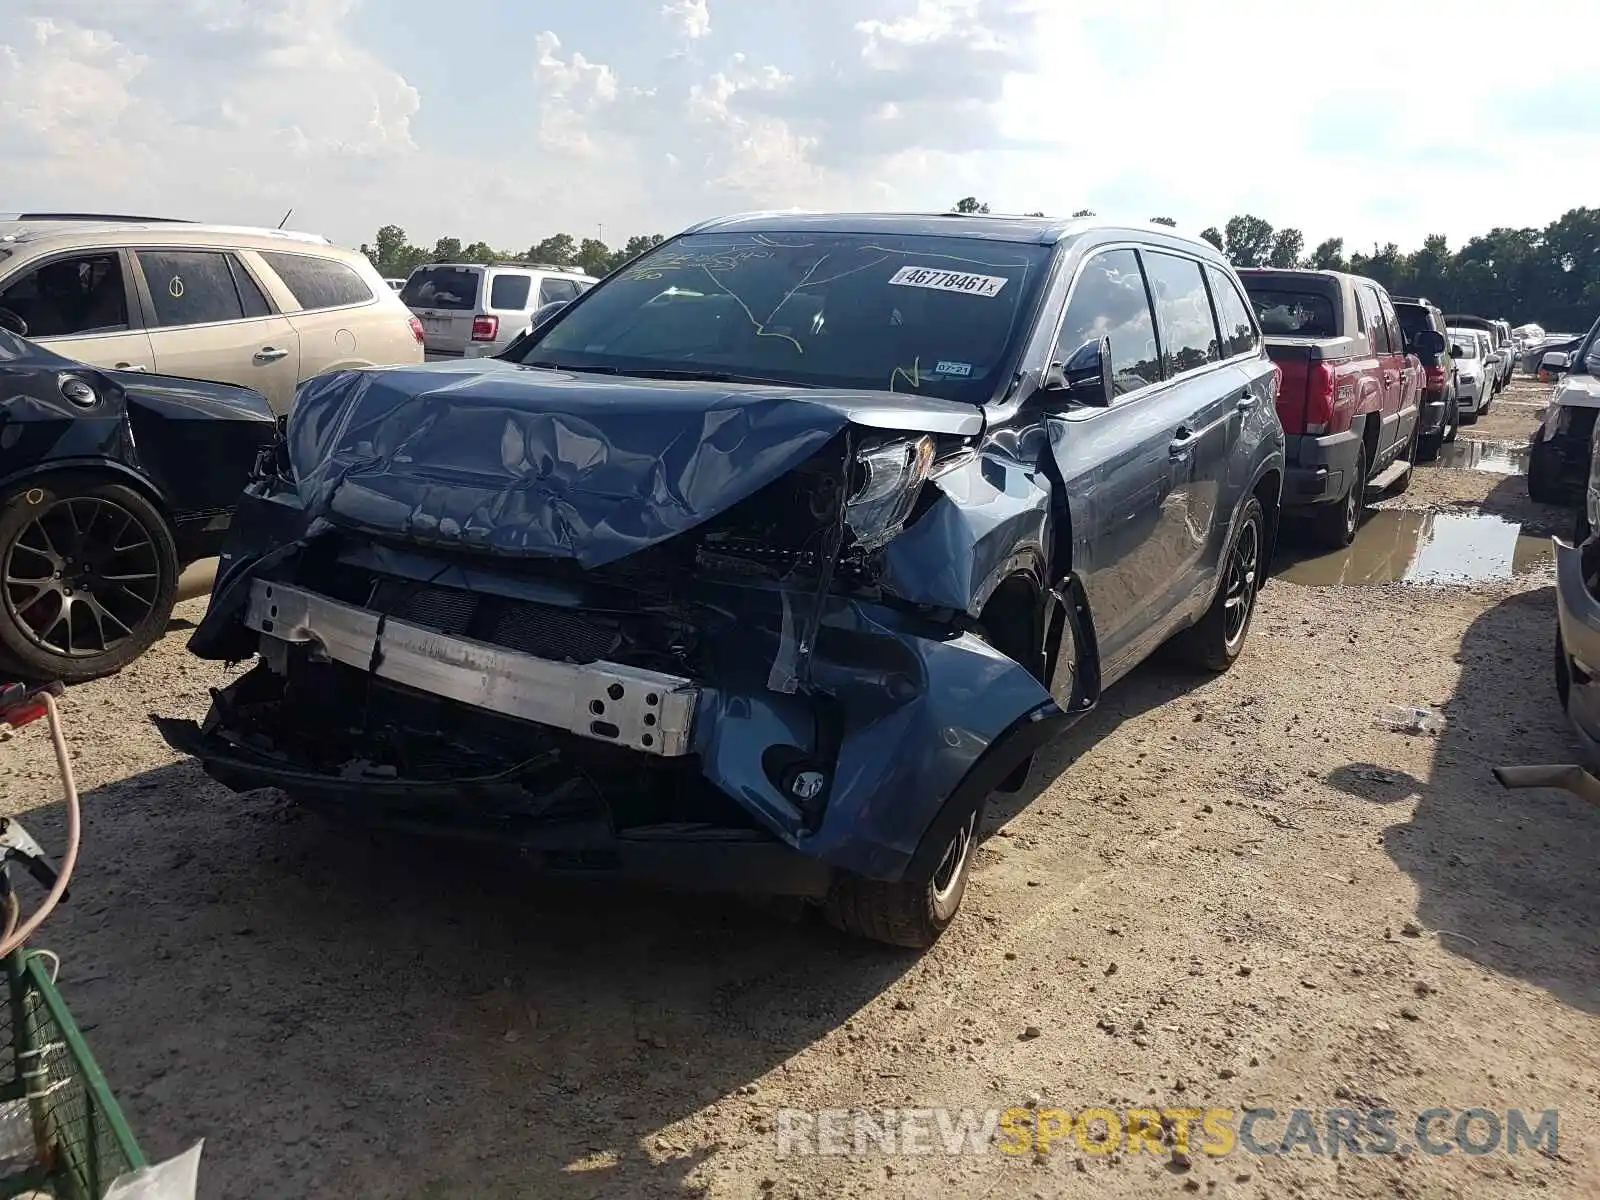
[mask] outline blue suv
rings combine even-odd
[[[194,652],[209,659],[260,661],[220,694],[204,723],[161,720],[166,739],[236,789],[275,785],[308,802],[356,808],[367,818],[503,842],[549,870],[607,871],[812,897],[839,927],[888,943],[928,946],[958,910],[986,797],[1022,786],[1035,750],[1094,706],[1100,693],[1167,641],[1201,669],[1224,671],[1241,652],[1275,535],[1285,457],[1273,367],[1237,275],[1210,245],[1154,227],[987,216],[761,214],[703,223],[635,259],[488,360],[330,374],[302,386],[280,444],[246,492]]]

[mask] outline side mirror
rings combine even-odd
[[[542,306],[533,313],[530,324],[529,332],[536,332],[571,302],[566,300],[556,300]]]
[[[1540,362],[1540,369],[1554,374],[1566,373],[1569,366],[1569,353],[1562,351],[1553,351],[1545,354]]]
[[[1062,363],[1051,363],[1046,375],[1045,391],[1064,396],[1069,402],[1094,407],[1110,407],[1115,396],[1110,343],[1109,337],[1104,336],[1083,344]]]
[[[1453,357],[1460,357],[1464,355],[1465,351],[1461,345],[1453,342],[1450,347],[1450,352]]]
[[[1418,332],[1413,339],[1413,346],[1416,352],[1421,355],[1438,355],[1444,352],[1446,345],[1445,337],[1437,331],[1432,329],[1425,329]]]
[[[10,309],[0,308],[0,328],[19,336],[27,336],[28,328],[26,321],[19,315]]]

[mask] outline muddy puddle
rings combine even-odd
[[[1528,444],[1497,441],[1459,439],[1455,442],[1442,446],[1437,461],[1439,467],[1473,470],[1494,474],[1509,475],[1526,474],[1529,451]]]
[[[1440,513],[1397,510],[1370,511],[1354,543],[1344,551],[1328,554],[1309,554],[1295,544],[1292,533],[1287,534],[1280,553],[1279,578],[1305,586],[1371,585],[1395,582],[1422,584],[1461,584],[1505,579],[1528,572],[1553,559],[1550,539],[1523,535],[1519,524],[1481,513]]]

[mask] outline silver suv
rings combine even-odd
[[[425,355],[429,361],[497,355],[530,325],[534,312],[548,303],[573,300],[598,281],[575,268],[536,264],[430,264],[414,269],[400,294],[401,301],[423,322]]]

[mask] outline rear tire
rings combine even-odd
[[[983,804],[979,804],[953,835],[931,877],[923,881],[883,882],[845,873],[836,878],[823,907],[828,922],[847,934],[882,943],[914,949],[927,949],[951,923],[960,907],[969,876]]]
[[[1562,498],[1559,490],[1548,477],[1549,468],[1537,465],[1540,460],[1530,457],[1527,478],[1529,497],[1535,502],[1545,504],[1560,504]]]
[[[1339,501],[1322,505],[1314,511],[1312,518],[1312,531],[1318,543],[1332,550],[1343,549],[1352,543],[1358,530],[1364,506],[1368,468],[1368,456],[1364,441],[1358,449],[1358,454],[1351,484],[1344,497]]]
[[[1389,494],[1395,496],[1405,493],[1410,487],[1415,471],[1415,465],[1418,460],[1420,441],[1420,416],[1418,423],[1414,425],[1409,445],[1403,455],[1403,460],[1411,464],[1411,468],[1390,488]]]
[[[1174,639],[1172,648],[1192,667],[1218,673],[1228,670],[1242,652],[1263,578],[1266,561],[1266,521],[1260,501],[1253,496],[1246,501],[1233,536],[1219,567],[1220,580],[1213,600],[1202,619]]]

